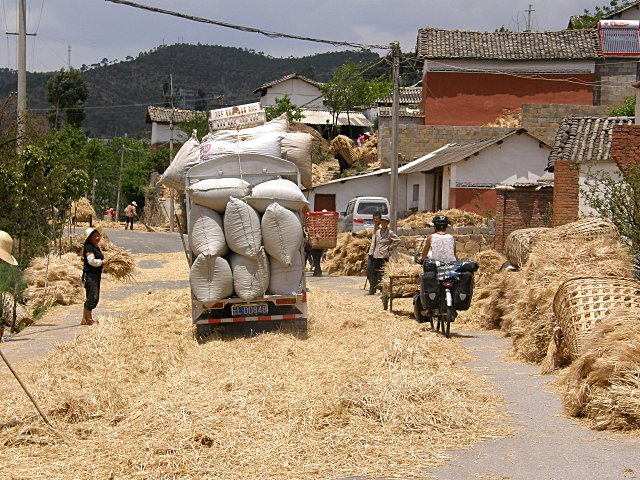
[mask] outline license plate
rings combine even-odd
[[[252,305],[231,305],[231,312],[232,316],[251,316],[264,315],[268,314],[268,304],[256,304]]]
[[[373,220],[366,220],[365,223],[366,226],[372,226],[374,225]]]

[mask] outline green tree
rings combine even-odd
[[[71,68],[67,70],[62,69],[47,81],[47,101],[52,105],[47,113],[51,127],[57,129],[66,123],[79,128],[85,118],[85,103],[88,96],[88,90],[84,78],[79,70]]]
[[[629,0],[624,0],[620,2],[617,0],[611,0],[608,5],[594,7],[594,10],[585,9],[583,14],[573,20],[571,24],[571,28],[576,29],[592,29],[596,27],[598,22],[605,16],[613,11],[623,7],[631,3]]]
[[[330,110],[332,115],[333,133],[335,134],[337,122],[340,114],[344,112],[351,112],[355,106],[368,105],[372,103],[378,98],[388,95],[391,90],[391,85],[389,81],[383,78],[379,78],[371,80],[365,80],[362,67],[350,61],[348,61],[336,70],[331,80],[323,85],[321,89],[324,97],[324,103]]]
[[[622,105],[614,106],[609,109],[608,115],[613,116],[635,116],[636,95],[631,95],[633,96],[626,97]]]
[[[286,113],[288,121],[291,122],[297,121],[303,118],[300,107],[292,103],[289,95],[285,94],[282,98],[275,98],[276,106],[267,106],[265,109],[267,120],[271,120],[280,116],[281,115]]]

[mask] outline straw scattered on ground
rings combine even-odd
[[[266,478],[327,479],[347,476],[425,478],[424,467],[444,463],[449,448],[464,448],[484,438],[506,434],[500,404],[485,382],[460,365],[468,358],[465,349],[412,321],[383,312],[373,298],[348,296],[314,289],[309,296],[310,328],[308,340],[284,333],[263,334],[252,338],[212,339],[202,346],[193,341],[188,291],[156,291],[131,299],[118,316],[100,318],[101,323],[22,374],[60,434],[50,432],[33,413],[33,406],[18,392],[7,399],[9,407],[0,412],[0,443],[3,447],[0,468],[16,477],[34,479],[108,477],[247,479]]]
[[[404,219],[398,221],[398,228],[409,228],[418,229],[431,227],[431,222],[436,215],[446,215],[453,226],[482,226],[486,225],[488,219],[475,213],[456,209],[449,209],[447,210],[440,210],[436,212],[422,212],[416,213]]]

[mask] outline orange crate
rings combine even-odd
[[[311,248],[316,249],[324,249],[336,247],[337,239],[338,212],[307,212],[305,215],[305,226],[307,230],[310,242]]]

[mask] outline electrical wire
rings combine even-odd
[[[392,47],[388,45],[363,44],[351,42],[322,39],[269,31],[252,27],[248,27],[209,19],[185,14],[173,11],[136,3],[128,0],[104,0],[108,2],[125,5],[131,7],[186,19],[195,22],[211,24],[240,31],[252,33],[257,33],[272,38],[285,38],[297,40],[328,44],[335,46],[344,46],[366,50],[376,49],[381,50],[388,50]]]

